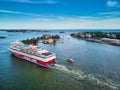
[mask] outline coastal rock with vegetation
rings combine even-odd
[[[104,43],[113,45],[117,45],[120,46],[120,32],[82,32],[78,33],[72,33],[71,36],[76,38],[80,38],[81,39],[93,42]]]
[[[4,39],[8,37],[2,36],[0,36],[0,39]]]
[[[59,35],[55,35],[45,34],[43,36],[35,38],[23,40],[20,42],[23,42],[25,44],[30,44],[34,41],[39,42],[41,42],[45,44],[56,44],[57,42],[60,38],[60,36]]]
[[[60,31],[60,33],[66,33],[64,31]]]

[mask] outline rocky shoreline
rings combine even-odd
[[[83,32],[79,33],[72,33],[71,35],[72,37],[84,40],[92,42],[94,42],[102,44],[108,44],[113,45],[120,46],[120,33],[111,33],[97,32]]]

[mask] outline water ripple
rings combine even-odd
[[[81,70],[76,69],[72,69],[72,70],[67,68],[66,66],[58,64],[54,65],[57,67],[55,68],[66,73],[72,76],[72,78],[74,78],[78,80],[86,80],[92,83],[95,83],[97,85],[105,86],[109,87],[113,89],[119,89],[120,87],[119,88],[120,84],[118,84],[115,82],[102,76],[98,75],[91,74],[87,74]]]

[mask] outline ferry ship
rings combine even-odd
[[[26,45],[21,42],[17,41],[12,43],[11,44],[9,50],[13,55],[24,60],[27,60],[28,61],[44,67],[49,67],[47,68],[54,66],[54,65],[57,61],[56,60],[56,55],[52,52],[50,52],[43,48],[39,48],[37,47],[37,43],[35,41],[30,45]]]

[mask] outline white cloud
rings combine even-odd
[[[120,11],[113,11],[111,12],[106,12],[100,13],[98,14],[105,15],[109,15],[116,16],[120,16]]]
[[[110,7],[120,7],[120,6],[119,2],[115,1],[107,1],[107,6]]]
[[[26,20],[21,18],[21,20],[20,20],[16,18],[16,20],[14,20],[14,19],[10,21],[9,19],[7,20],[1,19],[0,26],[1,30],[2,28],[5,29],[14,29],[18,28],[19,29],[24,29],[22,28],[27,29],[120,29],[120,17],[115,17],[117,18],[113,17],[105,18],[90,16],[79,16],[75,17],[65,16],[46,15],[35,14],[29,13],[20,12],[5,10],[0,9],[0,12],[5,13],[17,14],[24,15],[35,16],[33,19],[33,17],[28,20]],[[119,15],[120,14],[119,10],[118,12],[111,12],[99,13],[105,15],[111,14],[112,15],[117,15],[115,14]]]
[[[37,1],[33,0],[0,0],[0,1],[11,2],[26,3],[37,4],[55,4],[59,2],[56,0],[41,0]]]
[[[5,13],[15,14],[22,15],[35,16],[41,16],[43,15],[37,14],[27,13],[14,11],[6,10],[0,9],[0,12]]]
[[[45,18],[41,19],[43,18],[36,20],[37,19],[26,21],[21,21],[23,22],[17,21],[13,22],[15,21],[0,22],[0,26],[1,24],[0,28],[3,29],[1,28],[8,29],[14,29],[18,28],[19,29],[24,29],[22,28],[27,29],[120,29],[120,18],[110,18],[99,20],[86,19],[82,19],[78,17],[76,17],[72,18],[74,17],[69,18],[71,17],[62,19],[57,18],[59,19],[53,18]]]
[[[57,16],[50,14],[49,15],[47,14],[48,15],[40,14],[28,13],[24,12],[14,11],[2,9],[0,9],[0,12],[3,13],[15,14],[20,15],[32,16],[39,17],[44,17],[42,18],[47,17],[45,18],[50,17],[54,18],[52,17],[57,18],[55,17],[59,18],[63,18],[61,17],[65,18],[62,16]]]

